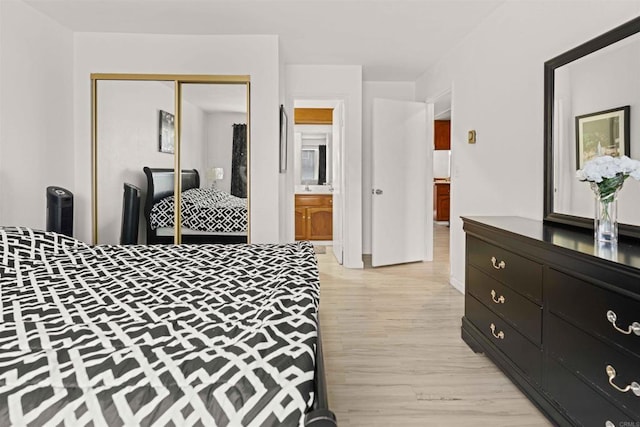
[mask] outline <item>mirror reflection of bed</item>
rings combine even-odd
[[[247,133],[248,113],[247,83],[181,82],[181,123],[162,121],[162,114],[175,120],[175,81],[110,79],[96,81],[96,162],[97,236],[95,244],[119,244],[124,216],[123,195],[123,184],[128,183],[141,189],[141,201],[137,244],[174,243],[174,223],[166,219],[164,227],[149,228],[150,211],[145,204],[149,197],[155,197],[158,203],[159,192],[148,194],[149,179],[155,180],[156,174],[146,175],[142,169],[162,170],[171,175],[170,181],[160,181],[164,197],[173,197],[173,173],[175,162],[174,146],[162,144],[162,138],[180,128],[180,162],[183,171],[190,171],[189,187],[183,186],[182,198],[187,192],[187,205],[198,203],[201,214],[196,227],[187,227],[185,223],[193,225],[193,215],[185,211],[185,200],[181,202],[182,243],[232,243],[248,241],[248,137]],[[216,204],[226,204],[226,214],[212,213],[207,217],[204,211]],[[231,226],[229,217],[223,227],[216,219],[223,215],[232,216],[237,225]]]
[[[247,199],[235,196],[225,191],[215,187],[206,188],[200,187],[200,176],[197,170],[182,170],[181,226],[183,243],[247,243]],[[163,169],[144,167],[144,172],[147,178],[147,188],[144,212],[146,227],[147,244],[173,243],[174,235],[174,186],[175,174],[173,169]]]

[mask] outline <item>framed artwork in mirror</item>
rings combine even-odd
[[[175,146],[175,130],[174,115],[168,112],[159,109],[159,152],[165,153],[174,154]]]
[[[575,118],[576,134],[576,165],[577,169],[581,169],[585,162],[595,157],[606,155],[617,157],[630,154],[630,141],[629,137],[630,121],[630,106],[625,106],[608,110],[578,116]]]
[[[280,130],[279,153],[279,173],[285,173],[287,169],[287,135],[288,119],[283,105],[280,105]]]

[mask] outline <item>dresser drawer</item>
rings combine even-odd
[[[590,427],[595,426],[609,427],[630,426],[635,426],[634,419],[621,411],[590,387],[556,361],[550,358],[545,362],[545,381],[544,388],[563,409],[573,418],[577,425]]]
[[[541,368],[541,351],[527,339],[504,321],[501,317],[494,313],[473,297],[468,294],[465,300],[465,316],[472,323],[502,352],[510,359],[529,377],[536,382],[540,384]]]
[[[542,266],[538,263],[486,242],[471,236],[467,236],[467,254],[469,263],[475,266],[514,290],[531,299],[539,303],[541,302],[542,294]]]
[[[541,346],[542,310],[540,306],[517,293],[510,288],[502,284],[475,267],[469,265],[468,272],[467,291],[481,302],[492,310],[500,315],[520,332],[531,340],[537,345]]]
[[[615,377],[611,380],[616,387],[624,388],[633,382],[640,383],[640,359],[630,355],[626,355],[612,349],[600,341],[550,313],[545,329],[546,344],[549,355],[562,361],[567,368],[581,375],[603,392],[619,403],[630,413],[640,420],[640,397],[631,390],[624,392],[617,390],[609,381],[607,366],[615,368]]]
[[[580,328],[602,336],[640,356],[640,336],[633,332],[632,326],[635,322],[640,328],[640,301],[604,289],[585,281],[550,268],[545,274],[545,293],[546,305],[551,312],[558,314],[569,319]]]

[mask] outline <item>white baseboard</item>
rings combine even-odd
[[[449,280],[449,284],[461,293],[464,294],[465,292],[465,285],[464,283],[459,281],[452,276],[450,276]]]

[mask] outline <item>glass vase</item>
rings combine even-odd
[[[617,203],[619,188],[605,193],[600,192],[597,185],[592,184],[595,196],[594,236],[595,243],[617,243],[618,238]]]

